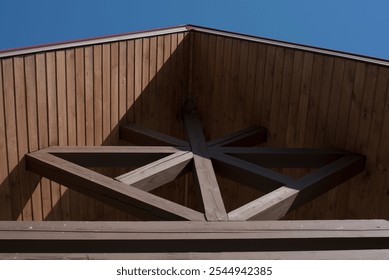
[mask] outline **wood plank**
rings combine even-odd
[[[32,86],[36,85],[36,104],[31,104],[30,106],[32,110],[29,112],[28,117],[33,119],[32,121],[38,123],[37,132],[37,135],[34,135],[36,132],[32,131],[29,138],[31,147],[30,151],[34,151],[38,148],[41,149],[45,148],[49,145],[48,108],[47,79],[46,58],[43,54],[37,54],[35,59],[36,61],[36,75],[31,85]],[[51,191],[51,186],[49,180],[43,178],[40,185],[35,191],[41,195],[41,201],[34,201],[33,208],[34,220],[43,219],[49,215],[52,210]],[[34,141],[38,141],[38,145],[36,148],[33,138],[34,136],[38,138]],[[34,90],[27,94],[33,94]]]
[[[103,44],[102,47],[102,106],[102,133],[103,141],[104,145],[112,145],[110,136],[111,130],[111,44]]]
[[[77,107],[76,84],[76,72],[75,53],[75,49],[65,49],[66,59],[66,92],[67,106],[66,110],[67,120],[68,141],[68,145],[77,145]],[[68,196],[70,206],[69,209],[69,219],[75,220],[78,219],[79,207],[73,207],[73,205],[79,205],[79,193],[69,190],[67,193],[67,198]]]
[[[233,211],[228,214],[230,220],[265,219],[280,219],[290,211],[298,207],[319,195],[347,180],[364,170],[365,164],[365,157],[357,155],[347,155],[325,166],[306,175],[299,179],[253,201]]]
[[[0,211],[0,220],[12,220],[11,192],[10,187],[8,176],[9,176],[8,165],[7,148],[6,125],[6,121],[4,103],[3,78],[2,67],[2,63],[0,63],[0,183],[0,203],[2,211]]]
[[[59,145],[58,133],[59,125],[58,119],[57,96],[56,66],[56,55],[53,51],[49,53],[46,53],[47,85],[47,90],[48,130],[48,146],[52,146]],[[57,183],[50,181],[51,197],[51,209],[50,214],[53,219],[60,219],[59,211],[52,211],[52,209],[57,209],[60,207],[54,208],[60,204],[61,192],[60,186]],[[44,218],[46,219],[49,217],[45,216],[46,211],[44,211]],[[33,199],[33,205],[35,203]]]
[[[255,146],[266,142],[267,136],[267,129],[263,127],[254,126],[236,132],[216,139],[207,142],[207,146],[210,147],[219,146],[217,147],[225,146],[230,147],[247,146],[245,147],[251,146]]]
[[[294,179],[290,177],[271,170],[262,167],[240,159],[225,154],[217,153],[211,153],[212,161],[214,165],[215,171],[222,176],[240,183],[257,188],[261,191],[267,193],[273,191],[277,188],[283,185],[291,183]]]
[[[128,109],[127,106],[127,90],[128,82],[127,77],[128,73],[127,64],[127,42],[120,42],[119,45],[119,106],[118,114],[119,122],[120,124],[124,124],[127,122],[126,119],[126,114]],[[117,130],[117,134],[120,141],[119,132]]]
[[[68,144],[67,105],[66,90],[67,92],[66,79],[66,63],[65,51],[57,51],[56,54],[56,73],[57,83],[56,81],[57,89],[57,96],[58,130],[58,144],[61,146],[67,146]],[[60,207],[61,219],[65,220],[69,220],[70,214],[70,205],[69,196],[65,194],[69,191],[64,186],[60,186],[60,197],[61,195],[60,203]]]
[[[143,51],[142,43],[142,39],[136,39],[134,42],[134,104],[133,102],[134,110],[134,122],[138,124],[142,124],[142,114],[141,109],[142,101],[141,97],[142,89],[142,49]]]
[[[227,220],[227,215],[221,195],[219,187],[210,158],[204,137],[202,128],[193,103],[185,103],[183,111],[183,116],[185,128],[194,156],[194,175],[196,180],[197,186],[199,189],[202,197],[206,218],[211,221],[218,220]]]
[[[192,160],[193,156],[192,152],[178,152],[151,163],[117,177],[115,179],[123,183],[127,184],[145,191],[150,191],[174,180],[179,176],[184,175],[190,170],[187,167],[188,163]]]
[[[282,86],[285,58],[285,49],[281,48],[276,48],[275,52],[273,76],[274,76],[271,90],[266,94],[271,95],[271,102],[269,105],[270,113],[268,130],[269,134],[269,145],[275,146],[279,146],[278,131],[279,130],[278,126],[280,111],[280,107],[282,90]]]
[[[16,57],[13,59],[14,69],[14,73],[15,93],[14,91],[15,98],[16,120],[15,124],[17,131],[18,153],[18,162],[17,170],[21,186],[20,186],[23,211],[23,220],[32,220],[33,216],[31,198],[33,187],[30,183],[31,182],[29,174],[26,172],[24,155],[29,151],[29,147],[27,121],[26,89],[25,84],[24,59],[20,57]],[[39,220],[38,216],[42,216],[38,211],[37,216],[37,220]]]
[[[127,185],[110,178],[47,153],[41,152],[36,152],[26,156],[27,162],[27,168],[31,171],[53,180],[70,188],[130,213],[138,213],[144,217],[161,219],[186,220],[204,220],[203,214],[193,210],[177,204]]]
[[[77,48],[75,51],[75,83],[76,105],[76,116],[77,136],[76,138],[78,146],[86,146],[86,111],[85,82],[86,84],[85,75],[85,52],[84,48]]]
[[[269,168],[313,168],[317,168],[329,163],[341,157],[351,153],[346,151],[337,149],[323,149],[301,148],[271,148],[263,147],[265,148],[253,147],[213,147],[209,149],[211,153],[225,153],[258,165]]]
[[[93,58],[93,47],[86,47],[85,50],[85,55],[84,59],[85,63],[84,69],[85,83],[85,138],[86,136],[85,143],[87,145],[94,145],[94,129],[95,131],[94,122],[94,84],[93,63],[94,65]]]
[[[127,108],[126,121],[131,123],[135,121],[135,105],[134,107],[135,98],[134,94],[135,90],[135,44],[134,40],[132,40],[127,42],[127,97]]]
[[[85,167],[139,167],[173,153],[180,151],[186,151],[189,149],[176,149],[172,147],[161,147],[147,146],[143,147],[133,146],[95,146],[91,147],[51,147],[44,150],[58,157]]]
[[[5,121],[5,126],[7,141],[7,155],[9,176],[8,174],[11,195],[12,215],[12,220],[23,220],[23,212],[24,204],[22,206],[20,178],[18,172],[18,166],[19,162],[18,155],[18,149],[17,144],[18,144],[16,123],[17,123],[16,115],[15,92],[13,58],[2,60],[3,76],[3,90]]]
[[[103,145],[102,114],[102,49],[101,45],[93,47],[93,83],[94,105],[93,107],[94,111],[94,145]]]
[[[135,124],[120,125],[120,137],[121,139],[132,143],[136,145],[138,144],[148,146],[146,145],[157,146],[177,146],[188,147],[189,143],[183,140],[149,129],[140,126]]]
[[[0,222],[0,252],[6,253],[125,253],[210,252],[252,252],[289,251],[296,252],[303,251],[368,250],[389,249],[389,230],[388,221],[381,220],[355,221],[276,221],[242,222],[131,222],[56,222],[49,223],[35,222]]]
[[[0,253],[0,259],[5,260],[59,260],[63,259],[68,260],[154,260],[158,259],[165,260],[192,260],[196,259],[203,260],[275,260],[385,260],[389,259],[389,249],[379,249],[373,250],[334,250],[312,251],[285,251],[265,252],[261,251],[251,252],[200,252],[189,252],[177,253],[173,252],[159,253],[70,253]]]

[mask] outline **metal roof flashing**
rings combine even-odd
[[[372,57],[328,49],[283,41],[245,34],[205,27],[189,24],[170,27],[132,32],[128,33],[97,37],[63,42],[36,46],[4,50],[0,50],[0,58],[16,56],[48,51],[84,46],[107,43],[111,42],[150,37],[155,36],[171,34],[181,32],[199,32],[232,38],[283,47],[325,55],[345,58],[385,66],[389,66],[389,60]]]

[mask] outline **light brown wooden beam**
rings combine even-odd
[[[66,160],[85,167],[139,167],[160,159],[176,152],[185,151],[189,151],[189,148],[180,147],[174,148],[175,147],[156,146],[158,147],[152,146],[143,147],[137,146],[110,146],[76,147],[51,147],[40,150],[43,152],[47,152]]]
[[[197,187],[200,191],[205,213],[206,219],[210,221],[219,221],[227,219],[227,215],[216,177],[205,140],[203,133],[202,127],[193,103],[186,103],[183,110],[183,116],[185,128],[193,154],[194,162],[194,171],[193,171]]]
[[[293,178],[262,167],[226,154],[218,153],[211,153],[212,160],[215,168],[216,172],[222,176],[235,181],[246,185],[255,187],[261,191],[267,193],[273,191],[277,188],[283,185],[291,183],[294,179]]]
[[[228,214],[230,220],[265,220],[280,219],[290,211],[313,199],[317,196],[325,192],[347,180],[364,170],[365,166],[365,157],[358,155],[347,155],[323,167],[308,174],[297,180],[259,198],[239,208],[232,211]]]
[[[207,143],[208,147],[218,146],[219,147],[223,146],[228,147],[247,146],[247,147],[251,146],[255,146],[266,142],[267,138],[267,129],[263,127],[253,126],[254,127],[247,128],[229,135],[212,140]]]
[[[180,220],[204,220],[204,215],[196,211],[151,194],[140,190],[134,187],[126,185],[113,179],[67,161],[45,152],[36,152],[31,154],[26,155],[27,169],[76,191],[80,192],[115,207],[123,210],[129,213],[138,215],[147,219]]]
[[[192,152],[178,152],[173,154],[156,161],[132,171],[124,174],[115,178],[117,180],[128,185],[138,188],[144,191],[150,191],[174,180],[179,176],[185,174],[191,170],[187,167],[189,162],[192,160],[193,156]]]
[[[343,150],[333,149],[300,148],[279,148],[245,147],[212,147],[208,149],[213,153],[225,153],[267,168],[318,168],[335,160],[345,155],[348,155],[352,153]]]
[[[127,141],[136,145],[143,145],[148,146],[146,145],[157,146],[184,146],[188,147],[189,143],[183,140],[170,136],[163,134],[153,130],[149,129],[133,124],[127,124],[125,125],[121,125],[119,131],[120,135],[120,139]]]
[[[389,249],[389,222],[384,220],[345,220],[343,221],[281,221],[227,222],[71,222],[0,222],[0,253],[7,253],[156,253],[179,252],[216,252],[299,251],[361,250]]]

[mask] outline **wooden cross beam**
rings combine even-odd
[[[157,145],[153,146],[88,147],[50,147],[26,156],[27,168],[32,171],[66,186],[133,214],[137,213],[142,217],[149,219],[222,221],[231,220],[280,219],[289,212],[361,172],[365,165],[365,157],[342,150],[332,149],[252,147],[266,141],[267,129],[257,126],[251,127],[211,141],[206,142],[198,113],[193,102],[186,102],[182,114],[189,142],[131,124],[121,125],[120,134],[123,139],[136,144]],[[174,180],[187,172],[192,168],[196,184],[200,192],[205,213],[199,212],[148,193],[150,191]],[[217,180],[215,171],[221,175],[238,182],[257,188],[266,194],[227,214]],[[113,179],[87,169],[89,167],[130,167],[136,169]],[[269,168],[319,168],[298,180],[272,170]]]
[[[384,220],[343,220],[341,221],[278,221],[196,222],[73,222],[10,222],[4,221],[0,222],[0,253],[137,253],[208,252],[265,252],[349,250],[389,249],[389,222]]]
[[[210,154],[204,137],[202,128],[195,108],[192,103],[186,103],[183,110],[183,115],[184,123],[193,155],[194,159],[194,168],[193,172],[195,177],[197,186],[200,191],[204,208],[206,219],[210,221],[214,221],[227,220],[227,214],[216,177],[212,164]]]
[[[165,199],[159,197],[118,181],[56,156],[45,150],[42,150],[26,155],[27,168],[31,171],[84,194],[127,212],[136,214],[146,219],[196,220],[204,220],[203,214],[191,209]],[[96,152],[101,151],[101,147],[96,147]],[[71,148],[72,151],[77,150],[77,148]],[[66,155],[66,152],[61,153]]]

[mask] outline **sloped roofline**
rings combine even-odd
[[[195,31],[210,34],[249,41],[262,43],[304,51],[349,59],[387,66],[389,66],[389,60],[362,55],[311,46],[272,39],[262,37],[222,30],[190,24],[171,27],[132,32],[106,36],[96,37],[78,40],[67,41],[63,42],[26,47],[12,49],[0,50],[0,58],[16,56],[61,49],[85,46],[113,42],[163,35],[174,34],[174,33]]]

